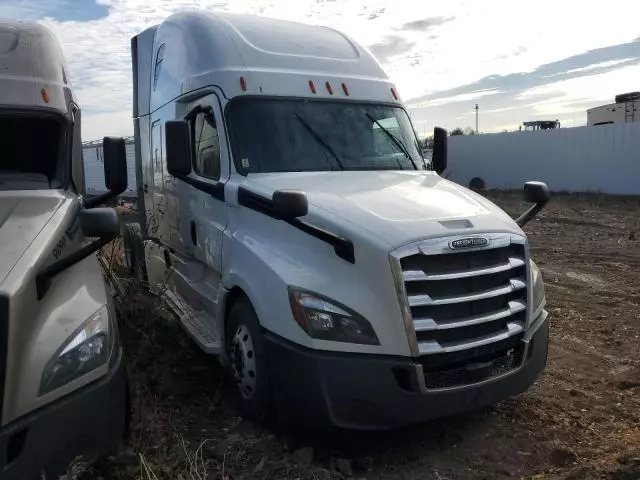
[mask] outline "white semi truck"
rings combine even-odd
[[[516,221],[485,198],[439,176],[446,166],[446,131],[436,127],[433,159],[427,163],[420,153],[415,132],[395,86],[369,51],[347,36],[333,29],[248,15],[182,11],[132,38],[137,176],[143,204],[140,225],[131,224],[126,235],[129,266],[165,296],[197,344],[227,367],[233,378],[242,415],[258,421],[274,418],[295,425],[374,429],[392,428],[480,407],[526,390],[545,368],[549,332],[543,282],[521,227],[550,199],[546,184],[529,181],[524,188],[525,199],[535,204]]]
[[[58,41],[50,31],[39,24],[28,22],[0,21],[0,472],[0,480],[56,479],[76,457],[89,461],[117,450],[126,438],[128,419],[128,392],[113,302],[95,253],[120,233],[118,216],[114,209],[97,207],[100,203],[122,192],[127,181],[124,145],[120,139],[105,138],[105,169],[108,192],[89,200],[84,195],[80,108],[69,79],[69,72]]]

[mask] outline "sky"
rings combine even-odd
[[[90,140],[109,135],[129,135],[133,134],[130,39],[147,27],[158,23],[176,10],[191,8],[254,14],[333,27],[345,32],[374,53],[397,86],[419,135],[431,135],[434,126],[475,128],[475,107],[478,103],[479,129],[481,133],[516,129],[527,120],[560,120],[562,127],[585,125],[587,108],[612,102],[616,94],[640,90],[640,2],[633,0],[609,0],[605,2],[566,0],[538,0],[529,2],[508,0],[233,0],[0,0],[0,17],[39,21],[51,28],[61,41],[69,66],[71,79],[82,107],[83,139]]]

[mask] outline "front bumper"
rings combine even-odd
[[[128,387],[120,348],[117,356],[113,361],[108,374],[97,381],[0,429],[0,480],[54,479],[65,473],[70,463],[77,457],[82,457],[81,461],[92,461],[98,457],[116,452],[126,434],[128,426]]]
[[[521,366],[503,375],[476,384],[454,389],[428,390],[420,378],[422,371],[418,364],[411,359],[321,352],[301,348],[267,333],[269,371],[278,416],[285,422],[298,427],[317,428],[334,427],[352,429],[383,429],[396,428],[467,411],[495,403],[522,392],[531,386],[547,365],[549,322],[546,318],[529,341],[522,340],[524,355]]]

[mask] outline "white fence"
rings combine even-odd
[[[448,169],[443,173],[448,179],[468,187],[473,177],[481,178],[487,188],[504,189],[520,189],[526,180],[538,180],[546,182],[552,191],[589,192],[630,195],[640,195],[640,123],[628,123],[538,131],[529,131],[449,137]]]
[[[87,195],[94,196],[106,192],[106,188],[104,180],[104,170],[103,151],[101,142],[95,142],[95,143],[83,145],[83,155],[85,175],[85,183]],[[135,144],[131,141],[126,142],[126,148],[128,179],[127,189],[119,196],[126,198],[135,198],[137,194],[135,167]]]

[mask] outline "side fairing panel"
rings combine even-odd
[[[354,239],[356,258],[354,265],[336,256],[333,247],[287,224],[243,207],[231,207],[229,227],[223,240],[223,286],[228,289],[238,286],[248,295],[264,328],[295,343],[314,349],[406,356],[410,354],[407,338],[386,252],[373,238],[368,242]],[[328,297],[353,309],[371,323],[380,341],[380,346],[359,345],[311,339],[293,319],[287,291],[287,285],[302,287]],[[336,229],[339,219],[335,218],[332,230],[343,235],[345,226]],[[309,221],[323,228],[327,228],[320,218]]]

